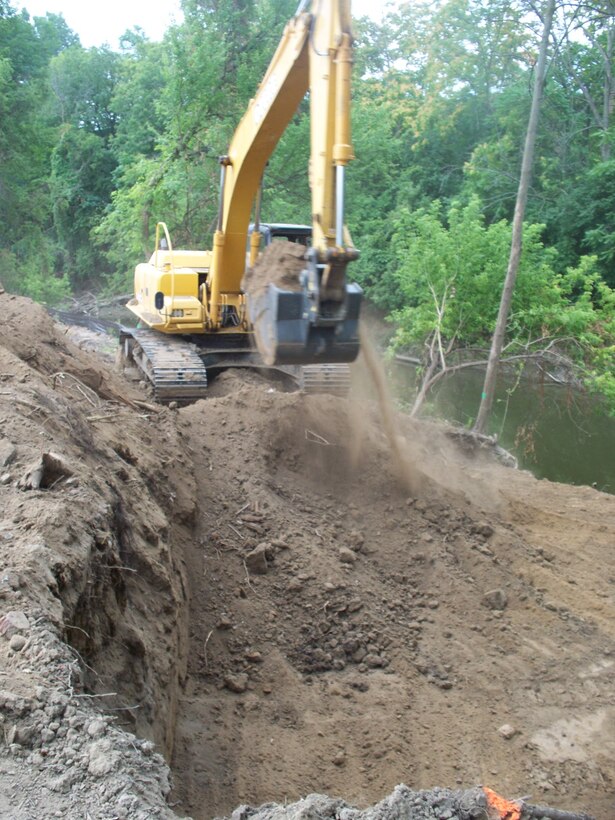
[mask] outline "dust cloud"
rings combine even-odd
[[[363,323],[360,330],[361,354],[354,380],[355,394],[349,412],[354,435],[351,457],[358,462],[369,424],[374,424],[374,419],[365,413],[365,400],[375,401],[378,411],[376,423],[380,425],[390,449],[394,471],[400,484],[411,496],[436,498],[452,495],[466,503],[480,507],[484,513],[494,513],[501,510],[504,502],[500,493],[492,486],[487,474],[496,467],[492,453],[480,442],[473,442],[470,436],[464,436],[465,452],[461,450],[457,440],[459,431],[442,423],[417,422],[398,410],[383,360],[374,342],[371,330]]]
[[[376,392],[376,399],[384,431],[390,447],[394,468],[400,482],[411,495],[416,495],[424,484],[425,477],[418,467],[416,460],[417,455],[412,449],[407,439],[398,433],[399,426],[393,399],[382,362],[366,329],[363,325],[360,330],[360,338],[363,361]]]

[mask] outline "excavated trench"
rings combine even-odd
[[[565,808],[607,804],[611,793],[594,794],[607,763],[601,753],[551,762],[529,727],[540,719],[588,748],[581,731],[541,704],[558,691],[557,663],[569,680],[570,653],[545,665],[536,655],[536,645],[577,647],[573,665],[581,679],[609,649],[606,635],[573,614],[558,616],[524,571],[535,559],[551,570],[555,559],[509,528],[493,483],[509,475],[479,458],[459,471],[450,459],[461,457],[432,431],[442,455],[432,459],[431,472],[414,470],[412,496],[398,462],[405,452],[401,438],[395,463],[373,408],[360,415],[339,399],[276,393],[260,378],[231,374],[221,379],[211,399],[169,414],[176,433],[174,463],[191,476],[183,516],[164,504],[166,476],[147,484],[166,523],[146,521],[133,498],[114,509],[104,544],[95,542],[90,581],[76,607],[70,639],[96,674],[85,672],[92,692],[117,691],[112,707],[124,709],[125,727],[159,744],[172,768],[174,787],[169,800],[178,814],[201,820],[230,815],[237,805],[286,804],[316,791],[342,797],[352,806],[365,807],[392,794],[375,812],[384,817],[410,805],[413,818],[431,818],[435,811],[466,819],[482,808],[476,783],[487,783],[506,795],[530,792],[555,778],[561,793],[555,802]],[[595,698],[605,732],[615,717],[599,672]],[[122,456],[125,484],[144,458],[129,448]],[[298,807],[324,817],[348,804],[309,802]],[[490,475],[490,489],[480,487],[481,509],[477,509],[476,488],[461,485],[484,470]],[[176,585],[152,559],[152,552],[173,560]],[[458,793],[432,789],[439,782],[458,787]],[[400,423],[400,434],[410,436],[414,425]],[[394,790],[399,782],[424,791]],[[414,441],[414,459],[427,455]]]
[[[473,816],[476,784],[606,818],[613,816],[615,715],[611,687],[615,637],[611,608],[615,500],[589,489],[561,487],[492,464],[482,454],[460,454],[438,430],[397,417],[394,439],[385,435],[380,413],[370,402],[280,393],[255,374],[221,374],[209,400],[176,411],[157,407],[95,357],[70,345],[62,331],[27,301],[0,295],[6,323],[0,335],[0,739],[0,817],[51,817],[144,820],[190,815],[197,820],[229,815],[238,805],[287,804],[315,791],[343,797],[350,805],[365,807],[390,794],[377,817],[413,810],[412,818]],[[292,810],[324,818],[335,812],[356,817],[346,804],[322,798]],[[419,790],[445,783],[459,792],[394,790],[399,782]],[[171,793],[158,749],[173,769]],[[35,340],[27,330],[34,320],[39,330]]]
[[[608,695],[609,618],[592,622],[569,608],[573,600],[555,578],[560,561],[571,572],[570,560],[539,545],[552,542],[534,518],[526,536],[508,525],[508,510],[521,510],[508,473],[478,456],[466,461],[432,430],[430,442],[412,442],[414,460],[430,458],[430,470],[414,470],[412,496],[398,462],[407,452],[400,438],[395,463],[375,410],[364,404],[360,413],[339,399],[272,393],[267,382],[231,373],[220,381],[214,397],[173,414],[182,453],[189,453],[196,512],[169,540],[186,576],[188,595],[162,616],[162,629],[182,645],[183,671],[164,686],[137,731],[153,737],[152,720],[174,726],[172,765],[175,811],[200,820],[229,815],[237,805],[286,804],[316,791],[342,797],[352,806],[366,807],[391,794],[382,817],[408,804],[418,819],[437,809],[453,818],[474,816],[477,783],[489,784],[502,794],[541,793],[543,803],[554,797],[548,783],[557,783],[556,805],[608,815],[612,791],[600,783],[609,771],[610,740],[605,739],[615,717]],[[149,656],[150,670],[139,674],[141,694],[125,678],[117,647],[103,665],[123,672],[113,682],[127,698],[142,699],[148,681],[165,679],[157,652]],[[601,715],[592,725],[606,745],[599,752],[584,727],[585,711],[568,721],[571,663],[580,682],[574,696]],[[143,666],[157,641],[150,618]],[[333,804],[306,804],[319,817],[329,816]],[[415,791],[393,792],[399,782],[427,792],[418,798]],[[409,439],[416,427],[400,420],[399,434]],[[432,788],[442,783],[459,788],[456,794]],[[521,506],[527,511],[527,495],[520,475]],[[541,583],[529,575],[528,567],[540,567]],[[583,753],[561,751],[559,744],[568,742]],[[578,578],[593,568],[582,560]],[[154,590],[160,579],[144,572]],[[489,486],[471,484],[488,474]],[[120,535],[134,543],[134,531]]]
[[[135,511],[119,500],[111,509],[109,518],[94,532],[86,574],[81,579],[62,577],[62,568],[57,571],[58,588],[64,607],[65,639],[83,661],[83,687],[85,692],[99,696],[107,711],[119,714],[118,725],[140,737],[154,741],[168,760],[172,754],[180,683],[185,669],[188,616],[184,572],[176,565],[176,577],[169,577],[143,557],[142,537],[155,549],[165,534],[146,528],[141,536],[131,523]],[[75,590],[81,591],[75,601]]]

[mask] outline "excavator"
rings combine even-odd
[[[346,280],[346,268],[359,256],[345,224],[345,171],[354,156],[350,131],[350,89],[353,39],[351,29],[350,0],[303,0],[287,25],[266,73],[233,136],[227,154],[220,158],[220,193],[218,217],[211,250],[174,249],[166,224],[159,222],[156,227],[155,248],[149,262],[136,265],[134,296],[126,305],[140,320],[136,329],[122,329],[121,341],[123,356],[138,367],[152,384],[157,401],[193,401],[206,395],[208,376],[230,367],[255,367],[284,374],[305,391],[343,393],[348,389],[349,367],[359,352],[358,324],[362,294],[361,287]],[[260,224],[262,182],[266,164],[304,97],[309,92],[311,143],[309,168],[312,208],[312,226]],[[299,275],[291,288],[286,281],[268,281],[267,252],[270,245],[283,241],[302,246]],[[243,287],[245,273],[259,268],[263,286],[253,289]]]

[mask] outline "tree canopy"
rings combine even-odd
[[[283,27],[296,10],[296,0],[183,0],[184,21],[170,28],[163,43],[149,42],[138,28],[123,35],[120,49],[84,48],[60,15],[31,18],[4,0],[0,4],[0,279],[6,287],[51,302],[74,290],[127,287],[135,264],[150,254],[156,220],[165,219],[177,245],[209,246],[218,199],[218,162],[278,43]],[[436,328],[463,345],[485,344],[492,329],[494,311],[506,267],[502,249],[509,236],[539,38],[541,6],[520,0],[437,0],[431,4],[405,3],[385,15],[381,25],[367,19],[357,19],[353,103],[353,137],[357,161],[349,168],[347,220],[362,258],[352,270],[370,298],[394,317],[397,343],[423,348]],[[614,54],[615,6],[607,1],[558,6],[526,216],[527,228],[518,293],[508,330],[511,338],[537,339],[546,334],[575,336],[578,359],[601,392],[612,391],[615,266]],[[303,102],[267,168],[262,218],[271,221],[303,222],[309,220],[307,105]]]

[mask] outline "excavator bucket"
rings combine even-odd
[[[300,290],[284,290],[272,283],[249,299],[249,310],[259,352],[268,366],[337,363],[348,363],[355,360],[359,351],[359,318],[362,290],[357,284],[345,284],[343,300],[333,302],[319,302],[317,295],[305,286]]]

